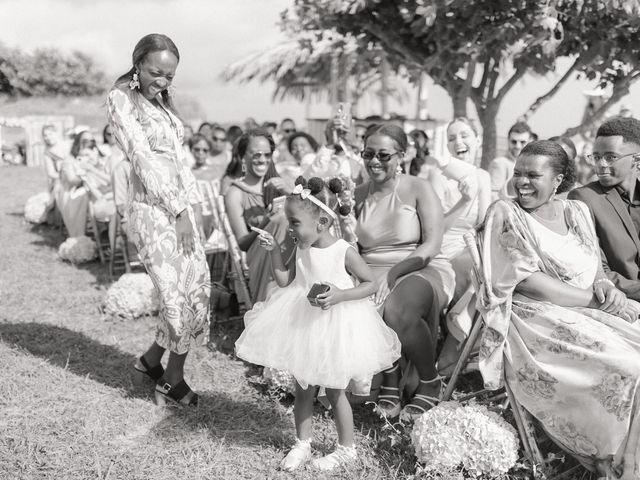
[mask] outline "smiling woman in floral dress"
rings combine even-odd
[[[141,258],[160,295],[161,302],[160,321],[157,328],[155,343],[136,362],[135,369],[156,380],[156,398],[169,398],[183,404],[197,405],[198,397],[184,381],[183,370],[185,359],[192,343],[205,343],[208,337],[210,277],[195,217],[199,216],[201,199],[192,173],[184,164],[182,143],[183,126],[176,114],[169,91],[179,60],[179,52],[170,38],[160,34],[151,34],[142,38],[134,48],[132,69],[118,79],[108,96],[108,117],[119,144],[132,166],[128,203],[129,237],[136,245]],[[167,348],[170,352],[166,372],[161,365],[161,359]]]
[[[498,389],[504,375],[516,398],[541,424],[552,439],[588,467],[627,480],[639,478],[640,396],[640,329],[637,322],[638,304],[630,300],[609,281],[602,270],[598,241],[588,208],[583,202],[557,199],[556,193],[561,193],[574,184],[574,165],[559,144],[549,141],[537,141],[525,146],[516,162],[512,184],[516,193],[515,201],[499,200],[492,205],[487,214],[483,241],[484,275],[487,285],[478,293],[485,324],[480,351],[480,369],[487,388]]]

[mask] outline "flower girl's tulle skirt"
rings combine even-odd
[[[300,286],[294,284],[287,287],[274,290],[265,302],[259,302],[245,316],[245,330],[236,343],[236,354],[247,362],[290,372],[304,389],[309,385],[338,389],[348,389],[358,395],[368,395],[373,375],[391,366],[400,355],[401,346],[395,332],[386,325],[378,313],[372,301],[368,299],[340,303],[327,310],[311,306],[306,297],[306,291]]]

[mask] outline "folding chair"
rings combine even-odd
[[[109,276],[112,281],[119,270],[124,273],[131,273],[132,270],[142,266],[135,248],[128,240],[127,234],[122,227],[122,217],[117,210],[110,220],[109,225],[109,238],[111,254],[109,258]]]
[[[229,279],[236,290],[238,298],[238,302],[244,304],[245,311],[253,307],[248,283],[249,271],[244,254],[240,249],[234,234],[231,228],[224,203],[224,198],[220,194],[218,184],[212,182],[211,184],[215,207],[214,211],[218,219],[218,225],[228,241],[228,258],[230,263],[230,267],[228,275]]]
[[[202,180],[197,182],[198,188],[205,200],[202,207],[202,215],[205,222],[205,234],[210,235],[205,244],[205,253],[210,266],[212,283],[217,283],[224,284],[228,274],[230,261],[228,240],[225,235],[221,230],[221,224],[217,205],[215,192],[219,191],[219,183],[216,179],[210,182]]]
[[[545,478],[544,474],[545,464],[544,458],[538,447],[532,417],[518,402],[506,381],[505,382],[507,400],[511,407],[525,455],[533,467],[534,478]],[[460,357],[456,364],[448,384],[442,395],[441,401],[446,401],[451,398],[461,374],[469,362],[473,348],[481,336],[483,321],[482,315],[478,311],[474,317],[473,325],[468,337],[465,341]],[[482,259],[481,255],[482,247],[482,236],[475,232],[465,233],[464,240],[472,258],[473,268],[471,273],[472,283],[476,292],[489,287],[484,280]],[[487,390],[482,390],[463,397],[462,401],[467,401],[487,392]]]
[[[108,231],[109,229],[109,222],[98,221],[96,218],[92,202],[89,200],[88,213],[88,224],[90,236],[93,238],[97,246],[100,263],[104,265],[110,257],[111,253]]]

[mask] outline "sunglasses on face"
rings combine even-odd
[[[262,158],[263,157],[264,157],[266,161],[271,161],[273,155],[272,152],[256,152],[248,156],[252,162],[256,162]]]
[[[222,137],[213,137],[213,141],[220,142],[226,142],[226,138],[224,137],[220,138]]]
[[[295,133],[296,131],[296,129],[294,128],[290,129],[283,129],[283,132],[286,133]]]
[[[381,151],[376,152],[373,150],[362,150],[361,155],[362,159],[368,162],[376,158],[381,162],[386,163],[390,161],[394,155],[400,154],[402,152],[392,152],[394,153],[380,152]]]

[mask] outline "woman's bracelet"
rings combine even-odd
[[[615,285],[610,279],[606,278],[602,278],[595,280],[593,283],[593,285],[594,289],[596,285],[600,283],[607,283],[611,285],[613,287],[615,287]]]

